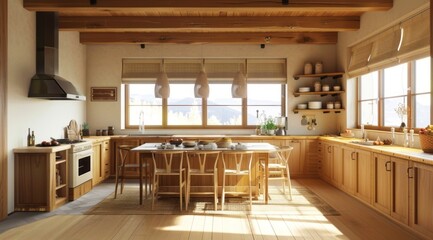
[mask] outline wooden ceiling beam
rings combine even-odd
[[[380,11],[389,10],[393,5],[393,0],[287,0],[266,0],[256,1],[234,0],[215,0],[211,1],[201,0],[164,0],[154,1],[132,0],[42,0],[23,0],[23,4],[26,9],[33,11],[55,11],[59,12],[73,9],[77,11],[83,11],[99,9],[100,11],[123,10],[134,9],[134,11],[141,8],[144,9],[148,8],[161,9],[174,9],[191,8],[199,10],[202,9],[214,8],[217,10],[239,8],[254,8],[258,9],[265,8],[277,8],[281,10],[288,9],[306,9],[310,10],[314,9],[321,10],[374,11]]]
[[[356,16],[350,16],[346,17],[60,17],[59,22],[59,28],[63,31],[100,32],[138,31],[141,32],[240,32],[257,32],[312,31],[316,32],[325,31],[331,32],[342,31],[351,31],[358,30],[360,26],[360,17]]]
[[[238,43],[241,44],[337,44],[337,32],[331,32],[301,33],[294,32],[276,33],[236,33],[232,32],[224,33],[151,33],[129,32],[85,32],[80,34],[80,42],[84,44],[150,44],[155,43],[159,44],[163,43],[182,44],[202,44],[209,43],[234,44]]]

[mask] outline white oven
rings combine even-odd
[[[73,188],[78,186],[89,180],[91,180],[93,176],[92,171],[92,148],[91,143],[87,144],[78,146],[80,144],[73,144],[69,156],[69,188]]]

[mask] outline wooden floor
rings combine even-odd
[[[340,212],[341,216],[303,215],[287,215],[283,213],[268,215],[151,215],[58,215],[7,231],[0,235],[0,239],[150,239],[269,239],[402,239],[419,239],[419,238],[351,197],[322,181],[315,179],[302,179],[297,182],[308,187],[333,207]]]

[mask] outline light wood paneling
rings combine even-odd
[[[374,154],[374,183],[373,202],[373,206],[386,214],[390,214],[391,202],[391,180],[390,176],[391,172],[391,164],[390,157],[385,155],[379,154]]]
[[[7,153],[7,51],[7,32],[8,26],[7,15],[7,6],[8,8],[7,0],[0,0],[0,112],[2,113],[0,117],[0,220],[6,218],[8,213],[8,197],[7,190],[8,180],[7,182],[8,175],[7,168],[8,170],[7,160],[8,162]]]
[[[433,196],[433,166],[418,163],[414,163],[414,174],[412,179],[412,188],[413,186],[412,195],[411,212],[412,214],[411,225],[415,230],[420,232],[428,236],[433,237],[433,206],[432,202]]]
[[[371,190],[373,186],[372,183],[372,162],[371,158],[372,154],[370,152],[361,150],[356,150],[356,186],[355,195],[362,200],[369,204],[371,203]]]
[[[391,158],[392,168],[392,172],[391,179],[392,187],[391,191],[392,193],[391,200],[392,198],[390,212],[392,217],[401,222],[405,224],[409,224],[409,180],[408,175],[409,161],[393,157]]]

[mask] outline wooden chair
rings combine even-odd
[[[115,193],[114,198],[117,198],[118,186],[120,179],[121,183],[120,194],[124,193],[123,192],[124,186],[125,173],[125,169],[138,169],[139,165],[138,163],[129,163],[129,156],[130,150],[136,147],[138,147],[134,145],[119,145],[118,148],[120,159],[116,161],[115,183]],[[149,164],[147,163],[143,163],[142,166],[144,174],[143,176],[145,180],[145,193],[147,199],[148,187],[148,180],[149,176],[148,169]]]
[[[249,206],[251,211],[252,205],[252,189],[251,185],[252,185],[251,167],[253,156],[253,151],[238,151],[234,150],[232,151],[226,151],[222,152],[223,168],[223,174],[222,197],[222,204],[221,209],[224,210],[225,194],[228,193],[239,194],[239,192],[226,192],[226,177],[231,176],[248,176],[248,182]]]
[[[187,201],[186,196],[186,170],[183,166],[183,160],[184,152],[176,150],[162,150],[158,151],[152,151],[153,168],[152,197],[152,211],[154,208],[155,200],[157,199],[159,194],[168,194],[170,195],[175,194],[179,194],[180,204],[180,210],[183,211],[183,197],[185,198],[185,202]],[[179,191],[173,192],[167,191],[159,192],[159,184],[161,176],[177,176],[179,180]]]
[[[187,191],[186,208],[187,210],[190,201],[191,191],[191,176],[208,176],[213,177],[213,192],[193,192],[196,194],[213,194],[214,198],[214,209],[217,210],[218,194],[218,173],[217,168],[218,160],[220,155],[220,151],[207,151],[200,150],[196,151],[190,151],[186,152],[187,162]]]
[[[266,176],[270,180],[282,180],[283,193],[286,194],[286,181],[287,179],[289,192],[290,200],[292,200],[291,184],[289,166],[289,160],[291,152],[294,148],[290,146],[283,146],[277,150],[270,153],[268,163],[268,171],[266,174],[264,171],[264,163],[261,164],[262,174],[262,187],[263,185],[263,181]]]

